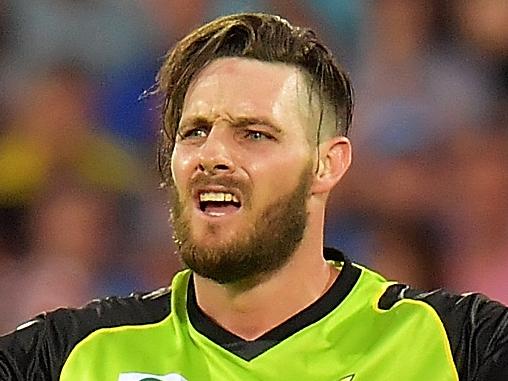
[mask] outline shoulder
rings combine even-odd
[[[426,326],[433,330],[427,336],[441,336],[448,346],[460,380],[491,381],[508,381],[508,307],[479,293],[453,294],[441,289],[430,291],[421,291],[404,284],[386,281],[381,275],[359,265],[353,264],[361,272],[353,290],[363,297],[354,300],[361,299],[376,311],[394,312],[388,315],[400,322],[404,318],[406,323],[410,320],[415,322],[407,333],[416,336],[424,334],[420,331]],[[334,254],[341,261],[347,262],[344,256],[328,251],[328,254]],[[431,319],[433,324],[428,324]]]
[[[36,320],[40,320],[42,324],[48,325],[50,329],[54,329],[63,335],[74,334],[77,338],[85,336],[98,329],[115,327],[125,325],[131,325],[148,324],[159,321],[169,314],[171,309],[171,288],[162,288],[148,293],[134,293],[127,297],[111,297],[93,300],[81,308],[74,309],[64,308],[48,313],[39,316]]]
[[[495,381],[508,379],[508,308],[501,304],[488,298],[482,294],[474,293],[458,295],[450,293],[440,289],[428,292],[421,291],[402,284],[391,284],[378,300],[378,308],[388,310],[402,303],[417,303],[425,305],[434,310],[446,333],[457,369],[461,380],[490,380]]]
[[[61,308],[54,311],[42,314],[18,327],[15,331],[0,338],[0,380],[16,380],[57,379],[62,366],[72,349],[87,336],[100,329],[117,327],[125,325],[138,325],[154,323],[164,319],[171,311],[171,288],[163,288],[153,292],[132,294],[128,297],[114,297],[94,300],[79,309]],[[15,373],[18,378],[13,378]]]

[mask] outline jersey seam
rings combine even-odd
[[[444,342],[446,358],[447,361],[453,370],[454,376],[456,381],[460,381],[457,367],[454,360],[452,351],[447,332],[442,321],[439,316],[436,310],[429,304],[424,301],[411,299],[407,298],[404,298],[394,303],[390,309],[384,310],[379,308],[375,302],[373,305],[374,309],[379,313],[383,314],[400,305],[406,303],[422,307],[428,312],[430,312],[431,317],[438,326],[440,330],[440,336],[446,338]],[[385,288],[384,286],[384,292],[380,296],[386,291],[388,287],[394,284],[397,284],[397,282],[389,282]]]

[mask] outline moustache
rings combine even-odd
[[[209,186],[221,186],[230,189],[235,189],[241,193],[244,200],[250,200],[251,189],[249,185],[244,181],[229,175],[213,175],[211,176],[204,173],[198,173],[191,178],[188,184],[188,190],[191,191],[197,188],[205,188]]]

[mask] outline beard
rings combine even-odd
[[[174,185],[170,187],[174,202],[171,214],[171,218],[174,229],[174,240],[183,263],[197,274],[221,284],[244,284],[251,287],[274,273],[288,263],[302,240],[307,223],[308,215],[306,207],[313,175],[311,162],[301,174],[297,187],[291,192],[281,196],[262,210],[250,225],[248,231],[242,232],[236,239],[217,246],[200,245],[193,238],[192,229],[189,218],[184,214],[185,208]],[[215,226],[210,224],[209,231],[213,235]]]

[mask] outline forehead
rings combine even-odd
[[[299,68],[281,63],[271,63],[245,58],[229,57],[215,60],[205,67],[192,82],[186,94],[183,109],[183,114],[214,116],[219,117],[223,113],[242,116],[265,116],[275,118],[293,119],[302,117],[298,111],[301,107],[301,99],[307,99],[307,84],[306,79]]]

